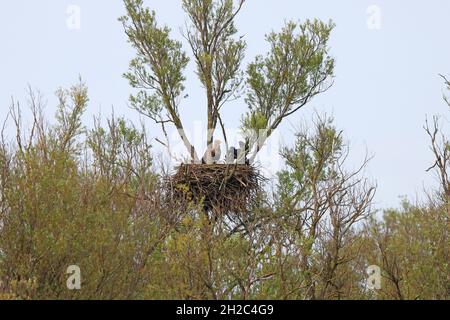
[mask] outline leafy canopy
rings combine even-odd
[[[225,102],[241,97],[243,92],[247,92],[245,100],[249,110],[242,119],[242,127],[244,131],[267,130],[266,138],[254,140],[247,146],[250,150],[258,140],[261,145],[279,125],[283,119],[294,113],[304,106],[315,96],[325,91],[331,86],[334,72],[334,60],[329,54],[328,43],[331,32],[335,25],[331,22],[325,23],[318,20],[308,20],[304,23],[288,22],[280,32],[272,32],[265,37],[271,48],[265,56],[259,55],[248,65],[246,74],[240,69],[245,54],[246,44],[242,36],[238,37],[234,21],[246,0],[182,0],[182,7],[188,18],[183,34],[189,45],[196,64],[196,73],[206,93],[207,145],[212,143],[216,128],[219,123],[226,143],[227,143],[226,129],[221,116]],[[194,159],[198,158],[192,145],[186,135],[179,111],[180,103],[183,96],[185,78],[184,73],[189,60],[180,42],[172,39],[169,27],[157,25],[155,12],[144,6],[143,0],[124,0],[127,14],[120,18],[129,41],[136,50],[136,57],[130,63],[129,71],[125,75],[131,86],[138,91],[129,98],[133,107],[160,124],[167,138],[165,125],[170,122],[176,127],[188,151]],[[262,146],[257,145],[256,154]]]

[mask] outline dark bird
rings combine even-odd
[[[226,163],[229,164],[230,164],[234,163],[234,159],[235,161],[238,157],[238,149],[237,149],[234,147],[230,147],[227,152],[226,157]]]
[[[249,145],[249,141],[246,139],[245,143],[241,141],[239,141],[239,146],[237,158],[239,164],[244,164],[249,165],[250,163],[249,158],[248,160]]]
[[[247,159],[248,149],[248,144],[245,143],[241,141],[239,143],[239,150],[234,147],[230,147],[227,152],[226,157],[226,163],[228,164],[232,164],[236,159],[238,164],[245,164],[249,165],[249,160]]]
[[[211,164],[216,163],[220,160],[221,154],[221,150],[220,146],[221,142],[220,140],[215,140],[213,145],[209,145],[202,158],[202,164]]]

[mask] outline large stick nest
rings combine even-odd
[[[256,197],[259,189],[260,181],[264,178],[255,167],[249,165],[239,164],[183,164],[176,168],[176,172],[171,178],[170,182],[172,193],[172,197],[176,198],[180,203],[192,202],[196,205],[202,205],[204,210],[214,214],[243,213],[248,211]]]

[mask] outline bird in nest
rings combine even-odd
[[[247,158],[248,154],[248,141],[245,142],[239,141],[239,147],[238,149],[234,147],[230,147],[226,155],[226,163],[228,164],[232,164],[236,162],[238,164],[244,164],[249,165],[250,163],[249,159]]]
[[[214,164],[218,162],[221,156],[221,147],[220,149],[221,141],[219,140],[215,140],[213,145],[209,145],[202,158],[202,164]]]

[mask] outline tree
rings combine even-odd
[[[315,299],[348,298],[354,294],[352,274],[350,263],[358,258],[361,248],[358,242],[360,235],[357,228],[358,223],[366,218],[371,212],[371,202],[376,189],[360,174],[368,162],[367,158],[358,169],[351,171],[345,170],[345,163],[348,156],[348,147],[343,141],[342,134],[333,126],[330,118],[320,117],[314,121],[313,131],[305,129],[298,132],[295,147],[283,149],[282,155],[286,162],[286,169],[279,173],[277,190],[275,198],[276,218],[273,233],[276,268],[277,272],[273,282],[267,282],[266,286],[276,286],[278,291],[276,297],[284,299]]]
[[[206,90],[207,104],[207,145],[212,144],[214,132],[219,119],[223,126],[220,114],[221,108],[228,100],[237,94],[242,82],[242,75],[240,68],[246,46],[245,42],[242,38],[234,39],[237,31],[234,25],[234,20],[246,0],[238,0],[237,8],[234,8],[234,0],[215,1],[211,0],[183,0],[182,5],[192,24],[187,28],[185,36],[189,43],[194,56],[197,67],[197,73],[202,84]],[[226,140],[226,132],[223,136]]]
[[[0,146],[0,297],[19,299],[108,299],[145,298],[148,284],[160,258],[160,248],[182,216],[170,203],[164,203],[157,176],[152,170],[152,159],[144,130],[138,130],[124,120],[112,118],[105,129],[97,122],[94,129],[87,132],[80,120],[88,101],[87,88],[82,82],[67,90],[62,89],[57,92],[59,102],[55,125],[47,126],[41,113],[42,103],[40,96],[30,91],[30,100],[33,119],[31,130],[27,133],[22,129],[21,110],[15,101],[11,109],[11,117],[17,129],[15,144],[9,144],[3,139]],[[77,265],[81,271],[81,290],[68,290],[66,283],[68,277],[66,270],[71,265]]]
[[[176,128],[187,149],[198,159],[194,148],[189,141],[180,118],[179,107],[181,96],[184,89],[183,83],[185,79],[183,72],[189,60],[186,53],[182,51],[180,42],[173,40],[169,37],[170,29],[166,27],[161,27],[156,23],[155,13],[144,7],[142,0],[126,0],[125,4],[128,15],[120,18],[122,22],[129,41],[137,52],[137,57],[130,62],[130,71],[124,75],[133,87],[140,89],[138,93],[130,96],[131,105],[161,125],[166,136],[166,123],[172,123]]]
[[[441,129],[439,125],[439,117],[434,115],[432,125],[430,125],[427,119],[424,128],[431,141],[431,150],[435,158],[435,162],[427,171],[435,170],[438,176],[440,183],[440,187],[444,199],[448,202],[450,198],[450,140]],[[450,82],[442,75],[447,89],[450,93]],[[450,102],[448,98],[444,93],[443,97],[445,102],[450,106]]]
[[[366,224],[366,241],[368,245],[363,253],[368,264],[375,264],[381,267],[383,280],[381,288],[375,295],[381,299],[449,299],[448,265],[449,257],[448,249],[449,235],[449,211],[450,187],[449,180],[450,150],[449,140],[440,128],[438,116],[434,116],[432,125],[426,120],[425,130],[431,141],[430,148],[435,158],[435,163],[427,171],[435,171],[439,179],[439,187],[437,192],[427,192],[427,202],[413,204],[405,198],[400,209],[385,210],[381,220],[372,217]],[[450,83],[443,77],[447,90],[450,90]],[[449,104],[448,99],[444,93],[444,100]]]
[[[329,56],[327,44],[334,25],[332,22],[326,23],[316,20],[298,24],[290,21],[280,33],[271,32],[266,38],[271,49],[265,57],[261,56],[256,57],[255,61],[248,66],[247,73],[247,81],[249,88],[246,100],[250,110],[243,119],[243,130],[252,131],[256,136],[251,146],[256,148],[253,158],[265,141],[287,116],[291,115],[303,107],[314,97],[330,88],[334,71],[334,59]]]
[[[185,203],[181,206],[165,190],[166,175],[154,171],[154,161],[144,128],[138,129],[123,118],[109,118],[103,126],[101,119],[96,118],[92,129],[87,131],[80,120],[88,101],[86,85],[79,83],[71,88],[57,91],[58,103],[56,123],[52,125],[44,121],[41,96],[29,91],[33,121],[29,131],[22,130],[21,109],[15,101],[9,118],[16,127],[16,137],[10,144],[3,138],[0,142],[0,299],[339,299],[448,299],[449,224],[448,205],[441,192],[431,193],[425,203],[404,202],[401,208],[385,210],[383,217],[373,214],[372,203],[375,187],[363,176],[367,159],[357,168],[348,168],[349,147],[329,117],[315,117],[312,127],[298,129],[294,145],[282,149],[281,153],[286,164],[277,177],[275,189],[260,190],[247,214],[229,214],[221,220],[202,214],[201,204]],[[370,264],[381,267],[381,289],[372,292],[367,286],[367,268]],[[71,265],[79,266],[81,271],[81,290],[68,290],[66,268]]]
[[[450,92],[450,80],[448,80],[445,76],[441,75],[441,77],[442,77],[444,81],[444,85],[445,85],[448,92]],[[443,99],[444,97],[444,100],[450,108],[450,97],[449,97],[444,94]]]
[[[361,252],[368,265],[378,265],[381,269],[381,287],[375,294],[375,298],[382,299],[416,300],[421,299],[449,299],[448,263],[449,259],[448,245],[449,239],[449,229],[448,206],[440,202],[430,201],[424,204],[413,204],[405,200],[400,209],[385,210],[382,219],[371,218],[367,223],[365,236],[367,244],[365,250]]]
[[[234,25],[235,18],[244,5],[245,0],[182,0],[182,6],[189,19],[189,24],[185,27],[184,36],[190,45],[197,68],[197,74],[205,90],[207,105],[207,145],[211,145],[217,125],[220,124],[225,142],[227,143],[226,129],[221,116],[226,101],[239,97],[242,90],[246,89],[248,93],[246,100],[249,110],[243,121],[243,131],[266,129],[268,137],[284,119],[304,106],[316,95],[327,90],[331,86],[334,69],[334,61],[328,54],[327,42],[334,25],[331,22],[327,24],[316,20],[308,21],[303,24],[288,22],[280,33],[271,32],[266,38],[271,48],[265,57],[259,56],[247,67],[246,78],[241,70],[246,44],[242,37],[236,38],[237,31]],[[132,106],[161,125],[166,141],[164,145],[168,147],[166,124],[174,124],[193,161],[198,161],[198,156],[187,136],[179,112],[183,94],[185,77],[184,72],[189,60],[180,42],[170,38],[170,28],[157,25],[155,12],[145,7],[142,0],[124,0],[127,14],[120,18],[129,41],[136,50],[137,57],[131,61],[129,71],[125,76],[138,92],[130,97]],[[247,145],[247,151],[256,145],[255,156],[265,140],[254,134],[258,139],[251,139]]]

